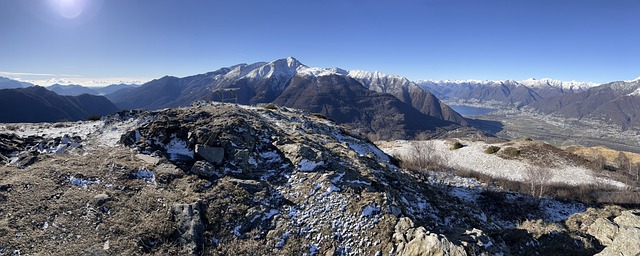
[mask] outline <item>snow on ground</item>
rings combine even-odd
[[[483,151],[489,146],[487,143],[479,141],[475,142],[467,141],[462,141],[464,147],[454,150],[450,150],[449,142],[445,140],[432,140],[430,141],[435,149],[435,153],[439,155],[445,160],[445,164],[455,168],[471,170],[490,175],[497,178],[503,178],[516,181],[523,181],[525,177],[525,170],[532,165],[518,160],[510,160],[502,158],[494,154],[488,154]],[[591,170],[581,167],[565,165],[559,168],[552,168],[554,175],[550,182],[555,182],[573,185],[602,183],[616,186],[622,188],[626,186],[623,183],[594,176]],[[397,156],[406,156],[412,152],[411,141],[398,140],[390,142],[379,142],[378,145],[386,154]]]
[[[0,124],[0,133],[9,134],[15,134],[21,137],[36,136],[41,136],[47,138],[61,137],[65,135],[74,136],[79,136],[84,139],[90,134],[104,126],[104,121],[79,121],[77,122],[49,123],[4,123]]]
[[[53,138],[62,137],[60,138],[80,137],[82,141],[81,144],[90,150],[93,147],[113,147],[117,145],[121,137],[124,133],[150,121],[150,119],[132,118],[124,120],[109,120],[87,121],[49,123],[0,123],[0,133],[11,134],[15,134],[20,137],[39,136],[46,138]],[[68,143],[63,141],[60,145]],[[80,145],[70,145],[76,147]],[[63,150],[67,148],[60,148]]]

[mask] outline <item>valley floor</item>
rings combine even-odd
[[[485,122],[476,122],[476,128],[492,133],[499,137],[509,139],[519,139],[527,137],[545,141],[556,146],[569,146],[573,145],[592,146],[604,146],[618,150],[640,153],[640,130],[633,128],[627,130],[623,130],[618,127],[613,126],[600,121],[570,119],[562,117],[542,115],[524,111],[497,111],[485,115],[472,117]]]

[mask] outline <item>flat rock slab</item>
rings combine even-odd
[[[195,147],[195,153],[211,163],[218,164],[220,164],[224,158],[224,149],[220,147],[210,147],[205,145],[199,144],[198,143]]]
[[[149,164],[156,165],[160,162],[161,159],[156,157],[151,156],[143,154],[136,154],[135,157]]]

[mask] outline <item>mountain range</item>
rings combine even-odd
[[[251,105],[268,103],[320,113],[340,123],[347,124],[368,134],[376,134],[380,138],[407,138],[425,131],[432,132],[441,129],[450,129],[467,124],[467,120],[459,114],[440,101],[430,92],[422,89],[405,78],[375,72],[357,71],[348,71],[337,68],[311,68],[304,65],[294,58],[290,57],[269,62],[260,62],[252,64],[242,64],[220,69],[212,72],[181,78],[167,76],[147,83],[138,88],[125,89],[105,96],[121,108],[158,109],[188,105],[197,100],[225,100],[215,90],[237,88],[237,103]],[[233,97],[227,92],[225,97]]]
[[[100,87],[87,87],[79,85],[66,85],[54,84],[46,88],[60,95],[77,96],[82,94],[99,95],[104,95],[113,93],[119,90],[138,87],[140,85],[124,84],[114,84],[106,86]]]
[[[29,87],[34,85],[32,84],[15,80],[4,77],[0,77],[0,89],[5,89],[20,88],[24,88]]]
[[[98,96],[85,94],[78,96],[62,96],[39,86],[34,86],[26,88],[6,89],[0,89],[0,122],[10,123],[19,122],[47,122],[68,121],[85,120],[92,116],[100,116],[110,114],[118,111],[118,108],[103,96]]]
[[[442,100],[450,103],[461,104],[473,104],[496,108],[520,108],[542,99],[560,95],[577,93],[585,91],[598,85],[597,83],[571,81],[567,82],[545,78],[546,79],[529,79],[520,81],[508,80],[489,81],[473,80],[454,81],[448,80],[435,81],[431,80],[418,81],[417,84],[422,88],[430,91]]]
[[[609,124],[617,125],[625,129],[632,127],[640,128],[640,80],[634,80],[632,81],[624,81],[612,82],[588,89],[578,93],[558,95],[532,103],[529,107],[545,114],[558,114],[567,117],[576,118],[580,119],[585,118],[599,120]]]

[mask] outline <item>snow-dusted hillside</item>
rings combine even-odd
[[[450,150],[450,141],[444,140],[433,140],[428,143],[433,145],[436,154],[442,157],[447,165],[456,168],[461,168],[475,171],[490,175],[497,178],[504,178],[515,181],[525,181],[525,169],[537,165],[518,159],[506,159],[493,154],[488,154],[484,151],[490,146],[498,146],[502,148],[509,147],[506,143],[488,144],[481,141],[462,141],[464,147],[454,150]],[[562,160],[558,160],[558,166],[552,167],[553,177],[549,182],[554,183],[563,183],[571,185],[592,184],[603,184],[616,186],[620,188],[624,188],[626,184],[616,181],[598,177],[590,170],[584,167],[573,165]],[[411,141],[393,141],[389,142],[377,142],[379,147],[388,154],[403,157],[408,157],[412,152]],[[425,141],[416,143],[427,143]]]

